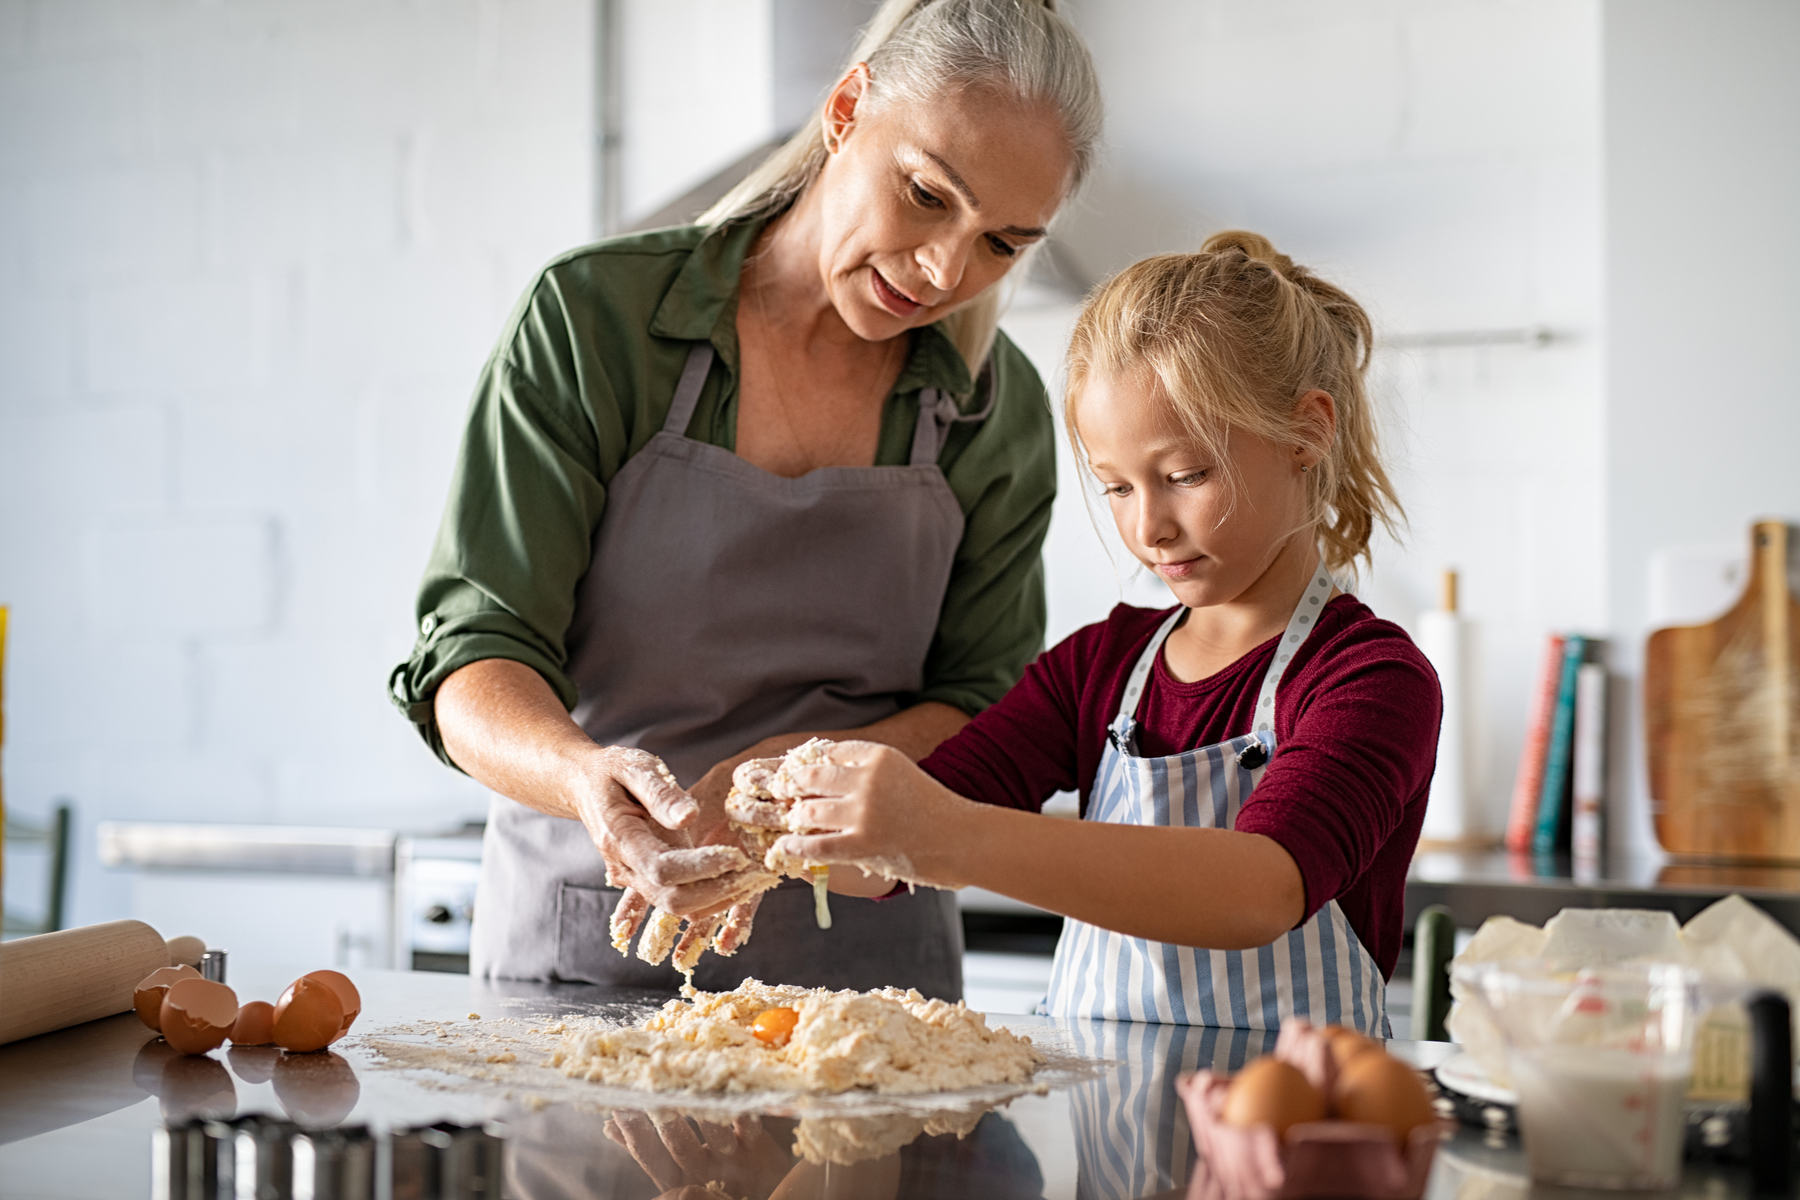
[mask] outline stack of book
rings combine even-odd
[[[1578,859],[1597,860],[1604,842],[1603,811],[1607,715],[1607,673],[1600,661],[1602,641],[1577,634],[1554,634],[1549,637],[1533,692],[1505,837],[1508,851],[1541,855],[1568,852]]]

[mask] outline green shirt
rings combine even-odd
[[[718,357],[686,436],[734,450],[739,360],[735,316],[741,265],[762,226],[751,223],[711,232],[695,225],[617,238],[568,253],[547,265],[511,317],[475,391],[445,513],[419,590],[414,652],[390,676],[390,695],[445,762],[432,699],[445,677],[471,662],[492,658],[517,660],[537,670],[571,709],[578,692],[565,673],[565,639],[613,475],[663,426],[691,342],[710,338]],[[1040,551],[1054,496],[1054,427],[1044,387],[1026,357],[1002,333],[991,350],[996,404],[985,421],[952,423],[938,461],[966,519],[920,689],[902,703],[940,701],[972,714],[999,700],[1041,646],[1046,619]],[[922,388],[954,393],[964,413],[984,405],[962,357],[942,331],[933,325],[915,332],[906,362],[884,407],[876,465],[907,464]]]

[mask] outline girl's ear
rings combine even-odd
[[[855,123],[857,111],[868,90],[870,79],[868,64],[860,62],[852,66],[827,97],[822,113],[824,144],[829,152],[836,153],[850,133]]]
[[[1294,412],[1295,422],[1304,440],[1293,447],[1294,457],[1305,469],[1309,469],[1329,454],[1330,447],[1334,444],[1337,420],[1335,399],[1328,392],[1316,388],[1303,393],[1296,402]]]

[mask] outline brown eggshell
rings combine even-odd
[[[274,1006],[265,1001],[254,1000],[244,1003],[239,1009],[229,1036],[232,1043],[239,1046],[268,1045],[274,1043]]]
[[[274,1045],[258,1046],[233,1045],[226,1053],[232,1072],[245,1083],[256,1084],[269,1082],[284,1052]]]
[[[1334,1106],[1339,1117],[1347,1121],[1385,1126],[1394,1132],[1397,1141],[1404,1144],[1411,1131],[1419,1125],[1435,1121],[1437,1116],[1425,1087],[1417,1072],[1406,1063],[1383,1052],[1357,1055],[1341,1070],[1337,1081]]]
[[[1324,1119],[1326,1112],[1325,1100],[1297,1068],[1270,1055],[1253,1061],[1234,1077],[1224,1103],[1222,1117],[1227,1124],[1237,1128],[1247,1128],[1262,1124],[1273,1126],[1277,1136],[1283,1136],[1291,1125]]]
[[[185,1054],[203,1054],[223,1044],[237,1017],[239,1006],[235,992],[224,984],[199,978],[180,980],[169,987],[163,1001],[161,1013],[161,1031],[166,1041],[175,1049]]]
[[[153,1031],[161,1032],[161,1010],[164,997],[170,985],[183,979],[201,979],[199,971],[185,965],[158,968],[138,984],[134,990],[133,1002],[134,1008],[141,1021]]]
[[[1380,1048],[1374,1040],[1360,1033],[1341,1026],[1327,1025],[1319,1031],[1328,1039],[1334,1060],[1340,1071],[1354,1058],[1368,1051]]]
[[[157,1093],[164,1120],[177,1123],[200,1118],[228,1120],[236,1115],[237,1101],[235,1086],[223,1064],[209,1056],[176,1055],[165,1065]]]
[[[345,975],[335,970],[324,969],[307,973],[303,978],[324,982],[336,993],[345,1015],[340,1029],[333,1038],[334,1042],[344,1036],[360,1012],[361,1006],[359,993],[352,981]]]
[[[292,1052],[308,1052],[322,1049],[338,1036],[344,1025],[344,1011],[336,990],[324,981],[303,976],[291,983],[275,1005],[273,1031],[275,1043]]]

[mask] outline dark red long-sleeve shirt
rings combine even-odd
[[[1385,977],[1392,975],[1402,943],[1404,882],[1423,819],[1441,715],[1441,695],[1435,672],[1404,631],[1346,594],[1331,601],[1290,665],[1276,695],[1276,752],[1256,789],[1242,807],[1235,828],[1272,837],[1293,856],[1305,884],[1307,918],[1334,898]],[[1154,611],[1121,604],[1103,622],[1088,626],[1038,657],[1012,691],[922,762],[926,771],[960,794],[982,802],[1035,811],[1056,791],[1079,791],[1084,812],[1127,675],[1169,610]],[[1159,654],[1139,710],[1139,754],[1150,757],[1172,755],[1248,733],[1260,684],[1278,639],[1272,639],[1206,680],[1185,683],[1173,678]]]

